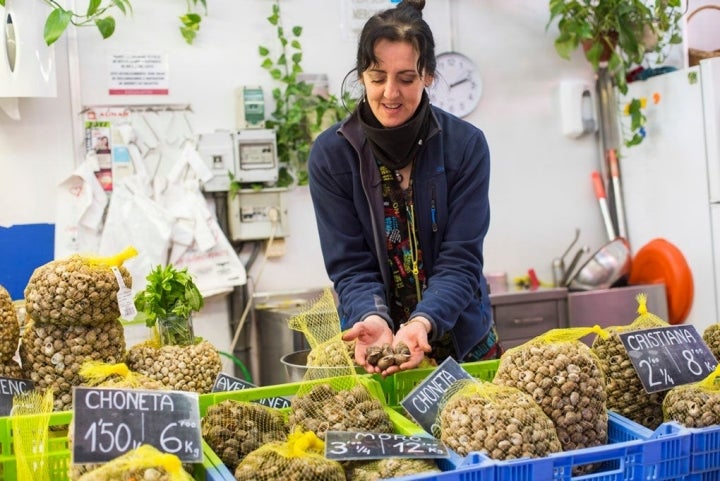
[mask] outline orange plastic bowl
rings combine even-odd
[[[692,272],[682,252],[673,244],[661,237],[650,241],[637,252],[634,257],[628,283],[632,285],[661,283],[665,284],[668,304],[668,323],[673,324],[681,324],[687,317],[692,306],[694,294],[694,286]]]

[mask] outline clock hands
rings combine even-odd
[[[451,89],[464,83],[471,81],[470,73],[468,72],[465,77],[461,79],[456,81],[449,85],[449,89]]]
[[[450,84],[449,88],[451,89],[460,85],[471,80],[469,79],[471,78],[467,77]]]

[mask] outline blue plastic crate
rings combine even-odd
[[[690,473],[686,480],[689,481],[720,481],[720,424],[702,428],[689,428],[691,440],[690,469]]]
[[[470,453],[460,462],[453,458],[447,460],[442,473],[431,473],[427,475],[398,478],[394,481],[407,481],[411,479],[441,481],[548,481],[563,480],[604,481],[685,480],[689,470],[690,431],[675,423],[665,423],[654,432],[614,412],[609,412],[608,445],[557,453],[541,458],[496,461],[479,452]],[[574,467],[587,464],[599,465],[594,472],[573,477],[572,472]]]
[[[608,444],[599,446],[552,454],[542,458],[495,461],[496,471],[496,481],[537,480],[569,481],[575,479],[598,481],[685,480],[690,472],[690,431],[675,422],[664,423],[654,432],[614,412],[609,412]],[[573,477],[573,468],[590,464],[598,465],[594,472]]]
[[[394,478],[391,481],[457,481],[496,481],[496,463],[484,456],[477,453],[471,453],[464,458],[456,454],[452,454],[450,458],[446,459],[438,459],[437,463],[442,472],[434,473],[418,474]]]

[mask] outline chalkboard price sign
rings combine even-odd
[[[241,390],[248,388],[258,387],[252,383],[246,381],[220,372],[216,378],[215,382],[212,389],[212,392],[219,392]],[[256,400],[256,402],[265,406],[278,409],[290,407],[291,403],[289,399],[282,397],[273,397]]]
[[[401,402],[407,413],[428,433],[433,433],[433,426],[437,416],[438,404],[445,392],[456,382],[462,379],[473,379],[471,375],[460,366],[454,359],[449,357],[444,361],[425,379],[412,390]]]
[[[143,444],[149,444],[163,452],[176,455],[183,462],[197,463],[203,461],[201,428],[197,393],[176,391],[153,391],[145,390],[74,387],[73,392],[74,425],[73,448],[73,464],[79,464],[107,462]]]
[[[700,381],[713,372],[718,362],[693,325],[676,325],[674,326],[652,328],[620,333],[620,338],[637,373],[645,389],[649,393],[667,390],[677,386]]]
[[[449,453],[444,445],[438,440],[432,437],[420,436],[408,436],[397,434],[363,432],[330,431],[326,433],[325,458],[336,460],[376,459],[393,457],[414,458],[444,458],[449,457]]]
[[[0,377],[0,416],[10,416],[13,405],[13,400],[14,396],[34,390],[34,384],[31,380]]]

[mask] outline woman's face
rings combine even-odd
[[[421,101],[424,88],[431,83],[432,77],[420,74],[417,70],[417,64],[419,55],[410,43],[404,42],[392,42],[384,39],[377,42],[374,51],[379,63],[371,66],[362,73],[362,79],[366,92],[369,105],[374,115],[384,127],[395,127],[404,123],[412,117]]]

